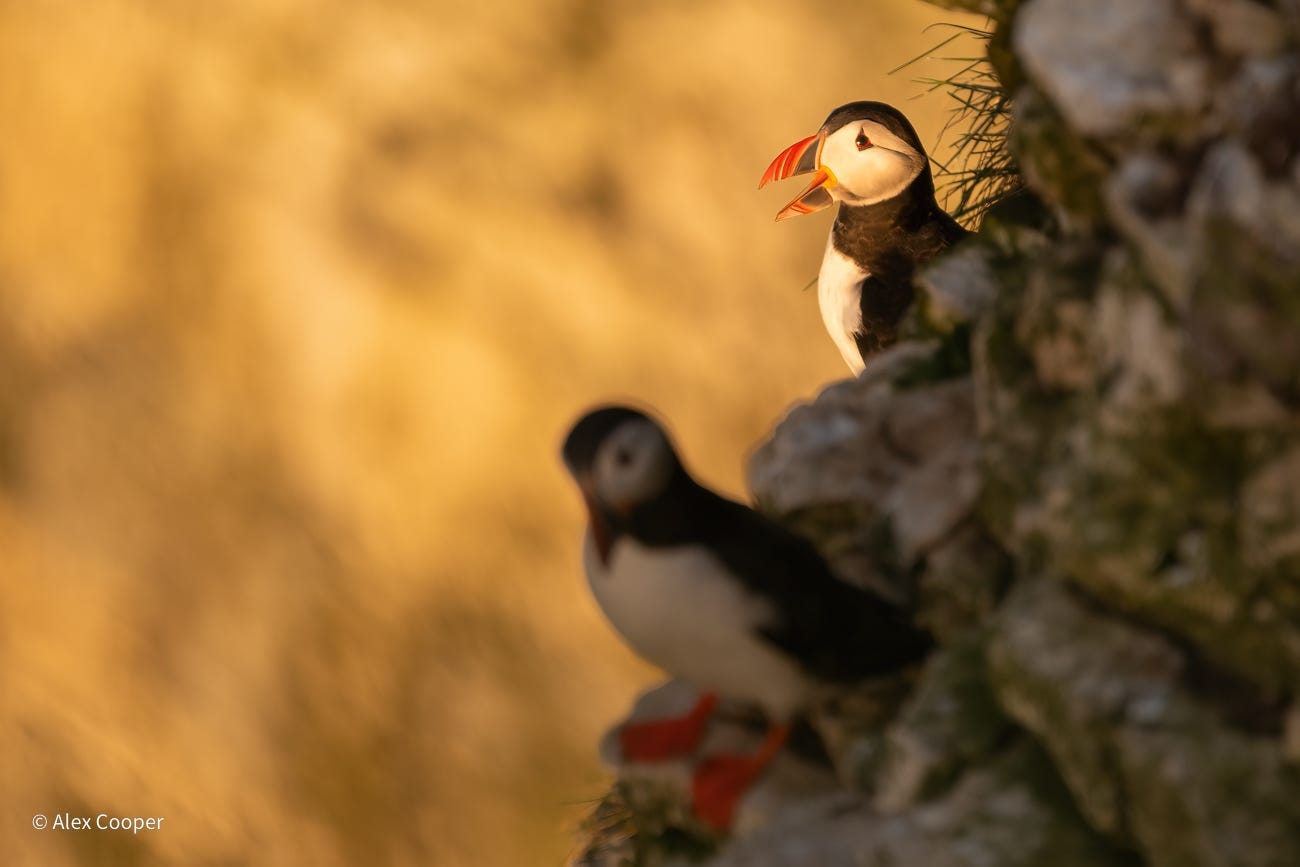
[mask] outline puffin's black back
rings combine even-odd
[[[922,658],[931,646],[930,638],[907,623],[899,610],[885,600],[837,579],[810,542],[745,506],[722,497],[697,484],[680,468],[665,494],[636,508],[620,528],[646,546],[706,545],[748,590],[768,600],[778,615],[777,621],[761,628],[761,636],[799,661],[811,674],[830,682],[849,682],[895,670]]]
[[[761,630],[764,637],[799,660],[808,671],[829,682],[849,682],[894,671],[924,657],[932,645],[930,638],[909,624],[899,609],[877,596],[836,578],[811,543],[741,504],[723,500],[726,514],[718,521],[718,534],[712,546],[732,573],[745,576],[761,593],[775,601],[781,620]]]

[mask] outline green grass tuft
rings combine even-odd
[[[941,77],[922,77],[915,81],[926,88],[922,95],[943,89],[954,103],[930,158],[936,169],[936,190],[942,203],[952,216],[968,228],[977,229],[985,213],[994,205],[1023,188],[1023,179],[1007,144],[1012,104],[1010,96],[1003,89],[984,53],[979,56],[946,56],[940,53],[951,44],[967,36],[986,44],[993,31],[952,24],[940,25],[956,31],[920,55],[891,70],[891,75],[925,60],[955,65],[953,72]],[[945,159],[937,159],[933,153],[941,150],[950,138]]]

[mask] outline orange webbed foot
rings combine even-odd
[[[710,718],[717,704],[716,696],[710,693],[702,695],[692,710],[684,717],[625,724],[619,731],[620,746],[625,760],[636,762],[659,762],[686,755],[694,751],[703,739]]]
[[[782,725],[773,728],[758,751],[751,755],[725,755],[712,757],[702,762],[697,769],[692,782],[693,798],[696,814],[707,824],[719,831],[726,831],[731,827],[739,801],[758,778],[779,751],[788,736],[788,727]]]

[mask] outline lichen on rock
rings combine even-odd
[[[1198,694],[1187,655],[1166,638],[1108,615],[1072,595],[1061,582],[1042,578],[1019,586],[1001,610],[990,653],[992,674],[1003,707],[1046,745],[1080,807],[1095,828],[1137,847],[1152,865],[1184,865],[1294,863],[1300,860],[1300,783],[1287,771],[1280,741],[1241,729],[1212,695]],[[1265,715],[1251,712],[1256,723]]]

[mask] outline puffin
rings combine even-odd
[[[930,651],[931,637],[909,623],[901,610],[884,599],[837,578],[810,542],[745,505],[703,487],[685,468],[663,426],[648,414],[626,405],[593,408],[573,425],[562,446],[562,459],[582,495],[589,521],[583,545],[584,568],[591,592],[610,624],[635,653],[698,690],[699,702],[684,717],[625,724],[618,735],[625,758],[652,763],[691,754],[703,738],[720,696],[759,709],[768,725],[761,746],[751,754],[713,756],[697,764],[691,775],[694,812],[715,830],[729,829],[739,799],[784,746],[792,728],[812,705],[843,687],[912,666]]]
[[[937,204],[928,157],[912,125],[899,110],[882,102],[858,101],[834,109],[818,131],[783,150],[765,170],[759,185],[813,172],[809,185],[777,214],[776,221],[821,210],[837,202],[841,205],[829,235],[818,279],[819,306],[825,326],[854,375],[860,373],[869,357],[896,341],[898,325],[914,298],[913,275],[932,258],[969,234]]]

